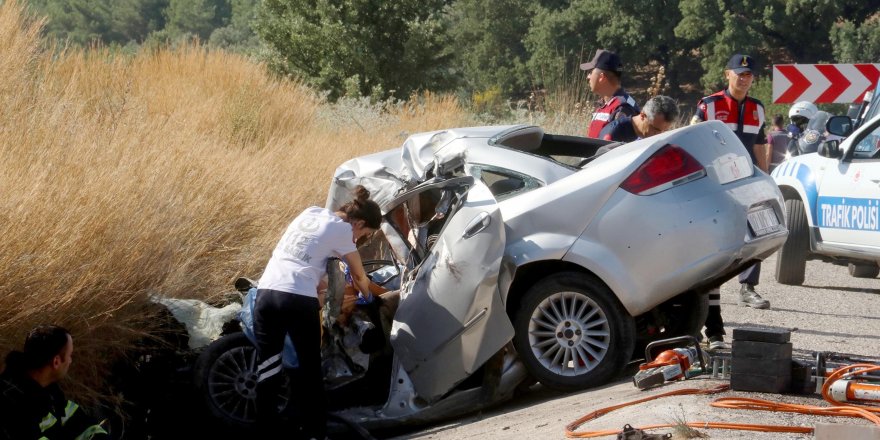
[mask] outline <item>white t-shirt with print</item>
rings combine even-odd
[[[352,238],[352,229],[350,224],[345,222],[331,211],[324,208],[314,206],[308,208],[293,220],[274,250],[258,285],[260,289],[269,289],[299,294],[306,296],[317,297],[317,285],[325,273],[328,258],[335,256],[339,257],[357,250]]]

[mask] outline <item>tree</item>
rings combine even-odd
[[[261,47],[261,43],[255,29],[256,22],[259,5],[259,0],[232,0],[231,5],[231,15],[228,25],[213,30],[210,37],[210,42],[211,46],[218,47],[237,52],[254,53]]]
[[[566,8],[544,9],[537,14],[525,41],[531,55],[528,65],[532,73],[538,75],[544,70],[567,72],[577,69],[577,65],[590,58],[599,47],[615,51],[623,58],[627,72],[634,72],[638,66],[643,66],[653,61],[664,67],[673,88],[678,88],[678,68],[684,68],[689,65],[690,47],[682,44],[676,37],[675,28],[681,17],[676,0],[655,1],[649,0],[621,0],[611,3],[586,0],[574,0]]]
[[[680,0],[679,5],[683,20],[675,27],[675,34],[683,41],[698,47],[699,57],[703,72],[701,83],[707,91],[718,89],[724,82],[723,72],[729,58],[736,53],[746,53],[762,61],[758,48],[762,48],[763,37],[761,21],[754,19],[754,8],[750,0],[717,0],[713,3],[702,0]]]
[[[595,30],[599,25],[601,20],[598,3],[587,0],[575,0],[566,7],[558,8],[544,8],[537,11],[527,35],[525,36],[524,43],[530,55],[527,65],[531,73],[537,82],[546,84],[560,80],[566,81],[565,72],[575,71],[580,63],[588,59],[597,48],[603,47],[596,40]]]
[[[842,20],[833,25],[830,34],[834,55],[837,61],[845,63],[866,63],[880,61],[880,12],[876,12],[859,24],[850,20]]]
[[[80,45],[85,45],[97,41],[106,44],[127,44],[131,42],[139,43],[144,41],[150,33],[165,27],[163,12],[169,0],[31,0],[30,5],[38,12],[50,17],[45,30],[50,37]]]
[[[167,17],[167,25],[164,32],[167,37],[173,40],[189,35],[195,36],[203,41],[207,41],[214,30],[228,25],[232,12],[230,0],[170,0],[165,13]]]
[[[691,58],[693,47],[677,39],[675,29],[681,19],[681,14],[678,8],[678,0],[620,0],[614,3],[599,3],[598,10],[601,20],[596,29],[596,40],[604,46],[616,47],[624,58],[628,72],[634,72],[637,66],[644,66],[653,61],[663,67],[668,81],[674,90],[679,89],[679,71],[692,63]]]
[[[531,84],[526,65],[528,54],[523,42],[523,37],[528,31],[535,8],[532,0],[457,0],[451,7],[445,17],[450,34],[455,66],[459,68],[468,88],[477,91],[497,89],[506,96],[528,90]]]
[[[682,19],[674,32],[680,39],[696,46],[704,73],[701,82],[706,90],[713,90],[723,83],[722,72],[728,58],[735,53],[748,53],[759,61],[759,74],[768,74],[772,62],[794,63],[834,62],[835,56],[839,59],[869,48],[871,39],[879,38],[869,23],[864,34],[856,30],[851,17],[869,17],[877,13],[880,4],[879,0],[715,0],[708,2],[704,0],[679,0]],[[877,59],[868,55],[866,59]]]
[[[280,73],[300,76],[321,90],[329,91],[329,98],[334,99],[344,94],[347,82],[366,96],[385,97],[391,95],[402,98],[419,89],[442,89],[450,87],[448,64],[451,55],[447,48],[443,26],[439,16],[445,2],[441,0],[401,0],[390,2],[379,0],[265,0],[258,16],[257,32],[273,53],[271,66]]]

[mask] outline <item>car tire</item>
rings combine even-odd
[[[673,298],[657,307],[667,320],[664,326],[664,332],[659,335],[659,339],[664,339],[683,336],[692,336],[698,339],[706,321],[709,306],[708,291],[701,292],[690,291]]]
[[[786,199],[785,203],[786,217],[788,224],[789,234],[787,239],[777,256],[776,279],[779,283],[787,285],[802,285],[804,281],[807,256],[809,252],[809,233],[806,215],[802,201],[798,199]]]
[[[853,277],[860,278],[873,278],[877,277],[880,272],[880,267],[876,264],[860,264],[848,263],[848,270],[849,274]]]
[[[199,397],[204,403],[211,418],[228,428],[244,431],[253,428],[256,422],[256,399],[257,367],[258,361],[256,348],[243,332],[238,332],[223,336],[207,346],[198,357],[194,367],[194,387]]]
[[[594,276],[575,272],[564,272],[552,275],[538,282],[527,291],[514,318],[514,346],[530,374],[547,387],[565,391],[578,390],[605,384],[618,374],[631,358],[635,343],[635,327],[633,318],[628,314],[607,286]]]

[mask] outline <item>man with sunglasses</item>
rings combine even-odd
[[[629,142],[648,137],[667,131],[673,124],[678,114],[676,103],[673,99],[667,96],[655,96],[648,101],[640,113],[634,117],[624,116],[609,123],[600,133],[599,138],[619,142]]]

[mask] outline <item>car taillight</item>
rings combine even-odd
[[[704,167],[692,156],[677,145],[667,144],[655,153],[623,182],[620,187],[628,192],[639,195],[648,195],[660,192],[679,184],[700,178],[706,175]]]

